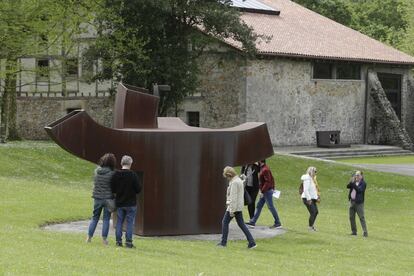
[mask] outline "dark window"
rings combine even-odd
[[[397,74],[390,74],[380,73],[379,72],[378,77],[389,101],[399,119],[401,119],[401,82],[402,76]]]
[[[66,59],[66,71],[68,76],[70,76],[74,77],[78,76],[78,59],[76,58]]]
[[[349,64],[345,63],[343,64],[337,64],[336,67],[336,79],[341,79],[360,80],[361,78],[361,69],[360,65],[356,64]]]
[[[92,60],[88,58],[85,56],[83,56],[82,59],[82,77],[86,79],[89,79],[93,77],[94,71],[94,60]]]
[[[37,65],[36,76],[38,81],[48,81],[49,75],[49,60],[47,59],[38,59],[37,61]]]
[[[332,79],[332,64],[328,63],[323,63],[315,62],[313,68],[313,78],[316,79]]]
[[[189,126],[198,127],[200,126],[199,121],[199,112],[187,112],[187,116],[188,124]]]
[[[355,80],[361,80],[361,67],[359,64],[345,63],[340,63],[318,62],[313,63],[313,79],[332,79]]]

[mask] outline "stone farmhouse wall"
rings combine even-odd
[[[316,131],[341,130],[341,141],[347,143],[363,143],[364,96],[365,82],[358,80],[354,81],[346,80],[313,80],[311,62],[286,59],[274,58],[268,59],[251,61],[248,66],[246,82],[247,86],[247,97],[246,104],[247,112],[246,121],[263,121],[267,123],[273,144],[277,146],[292,145],[307,145],[316,144]]]
[[[17,120],[19,133],[23,139],[38,140],[50,139],[44,130],[44,126],[67,114],[68,110],[77,109],[85,109],[91,117],[101,124],[110,127],[112,124],[112,112],[114,101],[112,97],[102,97],[98,98],[94,97],[74,98],[64,98],[60,97],[52,98],[28,97],[21,97],[17,99]]]

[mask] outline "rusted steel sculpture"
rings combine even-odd
[[[71,113],[45,127],[46,131],[54,141],[67,151],[83,159],[96,163],[104,153],[111,152],[115,154],[118,160],[126,153],[134,159],[132,169],[143,174],[143,191],[139,196],[135,230],[136,234],[148,236],[157,235],[171,235],[213,233],[221,233],[221,219],[225,209],[225,181],[222,176],[223,166],[238,166],[273,156],[273,151],[266,124],[262,123],[246,123],[232,128],[222,129],[208,129],[188,126],[178,118],[157,118],[158,97],[146,93],[143,89],[120,84],[117,92],[114,111],[114,128],[107,128],[96,123],[85,111],[79,110]]]

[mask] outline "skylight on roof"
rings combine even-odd
[[[278,15],[280,14],[280,11],[273,8],[260,2],[257,0],[232,0],[232,6],[239,9],[239,10],[248,12],[259,13],[269,14]]]

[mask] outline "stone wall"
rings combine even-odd
[[[210,128],[222,128],[235,126],[245,121],[245,63],[245,59],[235,52],[215,52],[205,55],[199,59],[200,73],[200,83],[199,88],[194,95],[185,100],[180,109],[179,116],[184,122],[187,122],[186,112],[192,111],[196,111],[200,112],[200,126]]]
[[[310,61],[302,61],[280,58],[271,58],[260,60],[250,60],[246,70],[247,76],[246,121],[263,121],[267,123],[272,141],[275,146],[294,145],[316,145],[316,131],[335,130],[341,130],[341,142],[348,143],[363,143],[365,88],[365,82],[361,80],[312,80],[312,65]]]
[[[68,109],[83,109],[88,112],[88,114],[100,124],[110,127],[112,123],[112,111],[114,102],[112,98],[107,97],[97,98],[93,97],[83,98],[51,98],[29,97],[20,97],[17,101],[17,121],[19,133],[23,139],[39,140],[48,139],[49,138],[44,130],[44,126],[67,114]]]

